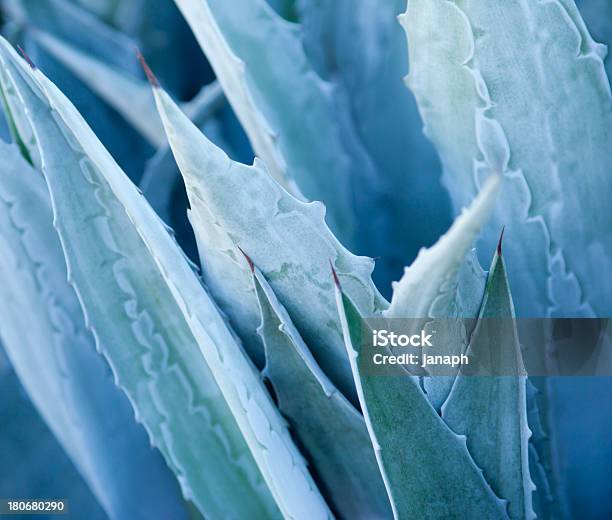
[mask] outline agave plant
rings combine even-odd
[[[8,362],[1,358],[2,409],[32,459],[20,480],[13,476],[14,446],[2,428],[0,495],[23,498],[67,497],[74,518],[459,518],[516,519],[605,518],[610,516],[610,384],[608,378],[527,378],[524,372],[525,333],[514,318],[609,317],[612,301],[606,282],[612,256],[609,159],[612,148],[612,98],[603,43],[612,33],[612,12],[599,0],[571,1],[325,0],[4,0],[0,52],[0,97],[5,118],[0,166],[0,337]],[[472,377],[465,371],[374,374],[363,364],[373,320],[456,320],[450,332],[437,336],[443,351],[498,360],[513,377]],[[50,443],[45,465],[73,472],[50,483],[38,478],[42,443]],[[35,409],[21,395],[14,371]],[[501,320],[491,335],[490,319]]]

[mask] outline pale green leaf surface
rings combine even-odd
[[[329,204],[328,221],[332,229],[352,246],[357,240],[354,214],[356,207],[353,199],[357,190],[368,190],[363,184],[372,179],[371,165],[360,146],[353,142],[354,136],[343,133],[344,111],[338,109],[331,84],[321,79],[311,65],[300,38],[300,26],[282,18],[263,0],[237,0],[229,4],[222,0],[176,1],[205,52],[227,96],[251,141],[256,154],[266,163],[272,176],[296,194],[303,193],[309,200],[323,200]],[[359,154],[359,161],[353,161],[353,154]]]
[[[427,400],[415,378],[410,376],[392,376],[368,375],[361,372],[359,359],[365,325],[359,311],[338,286],[336,291],[337,304],[361,406],[396,519],[428,519],[453,518],[469,520],[476,518],[507,519],[504,502],[496,497],[468,452],[465,437],[457,435],[449,429]]]
[[[0,301],[0,335],[13,366],[33,402],[108,514],[113,517],[132,517],[144,514],[185,518],[186,514],[176,481],[157,451],[151,449],[144,429],[134,421],[134,414],[126,397],[115,385],[108,365],[96,351],[93,337],[87,332],[76,295],[66,280],[66,269],[59,239],[53,227],[51,206],[45,180],[20,155],[17,147],[0,143],[0,150],[3,160],[0,170],[0,277],[4,295]],[[147,475],[146,483],[140,477],[143,473]]]
[[[531,434],[527,421],[526,392],[526,379],[519,340],[514,318],[514,310],[502,257],[499,251],[495,254],[490,270],[479,319],[472,335],[466,352],[470,360],[470,366],[481,362],[485,372],[478,375],[464,375],[465,367],[461,367],[450,393],[441,410],[442,418],[453,431],[467,437],[467,447],[477,465],[482,468],[485,477],[497,495],[508,501],[508,512],[511,519],[529,520],[535,518],[532,505],[532,493],[535,488],[530,476],[528,447]]]
[[[292,322],[287,312],[260,271],[254,266],[253,278],[261,314],[261,324],[258,330],[264,343],[266,359],[264,374],[273,385],[280,409],[289,422],[311,462],[335,510],[344,518],[391,518],[391,510],[363,417],[334,386],[317,364]]]
[[[459,354],[465,350],[470,332],[466,327],[470,324],[463,318],[476,318],[482,297],[484,285],[484,274],[476,258],[469,253],[480,230],[486,224],[497,199],[503,179],[498,175],[492,175],[485,183],[480,193],[469,208],[464,210],[447,232],[430,249],[422,249],[414,262],[408,267],[400,281],[393,284],[394,292],[390,307],[382,314],[388,319],[417,319],[414,323],[415,330],[434,326],[434,320],[447,318],[437,332],[434,346],[428,349],[428,353],[446,355]],[[436,366],[430,366],[428,373],[431,377],[426,377],[423,382],[429,400],[436,409],[440,408],[450,390],[454,376],[436,374]],[[449,367],[440,367],[447,375]]]
[[[39,71],[33,70],[18,59],[10,46],[3,41],[2,60],[16,82],[39,141],[46,179],[50,188],[56,224],[69,267],[69,278],[76,288],[90,328],[149,433],[177,475],[187,497],[193,500],[205,515],[224,516],[231,507],[236,515],[275,517],[281,514],[298,518],[326,518],[330,514],[289,436],[283,421],[242,349],[161,221],[108,154],[68,100]]]
[[[479,195],[468,209],[464,210],[451,227],[431,248],[421,250],[416,260],[406,269],[403,278],[394,284],[394,291],[390,306],[384,312],[384,316],[390,318],[413,318],[446,317],[447,314],[456,315],[456,310],[450,309],[450,305],[455,305],[458,276],[459,271],[480,230],[487,221],[496,202],[502,182],[500,175],[491,175],[485,183]]]
[[[372,315],[387,306],[370,279],[374,261],[367,258],[354,256],[339,243],[325,224],[325,209],[320,203],[304,203],[288,193],[268,175],[265,165],[257,159],[252,167],[232,161],[202,134],[177,107],[163,90],[155,88],[156,101],[174,154],[186,184],[191,206],[190,218],[194,228],[202,261],[203,276],[209,288],[245,341],[250,354],[261,363],[264,353],[255,331],[259,323],[259,311],[249,269],[241,256],[236,256],[236,246],[241,247],[261,270],[290,316],[320,366],[346,397],[355,399],[354,386],[335,309],[333,287],[329,277],[329,261],[333,263],[348,292],[364,314]]]
[[[609,151],[612,145],[612,99],[602,60],[605,48],[592,40],[572,0],[483,2],[471,0],[411,0],[401,21],[407,30],[410,60],[408,84],[418,100],[426,132],[439,150],[444,168],[444,179],[457,209],[473,197],[483,175],[492,170],[502,172],[506,180],[505,196],[498,203],[487,237],[487,250],[491,249],[501,224],[507,224],[510,235],[522,238],[509,241],[507,252],[519,316],[574,315],[610,315],[612,303],[605,285],[593,273],[608,273],[612,236],[608,198],[612,188],[612,177],[609,170]]]

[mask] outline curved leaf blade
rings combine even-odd
[[[20,93],[39,140],[55,214],[55,220],[69,268],[69,277],[77,291],[89,326],[150,435],[178,477],[184,492],[206,515],[225,515],[230,507],[237,516],[254,513],[276,518],[280,513],[299,518],[328,518],[329,512],[292,441],[281,418],[236,339],[161,221],[112,159],[67,99],[39,72],[22,63],[7,43],[2,41],[2,62],[19,84]]]
[[[157,452],[152,450],[143,428],[135,423],[133,411],[127,399],[115,385],[109,367],[96,350],[93,337],[86,331],[76,294],[68,284],[64,259],[59,239],[54,229],[48,191],[42,176],[31,168],[20,155],[16,147],[0,143],[0,150],[3,160],[0,166],[0,245],[3,261],[0,265],[2,296],[0,300],[0,331],[7,355],[33,402],[108,514],[115,517],[146,515],[159,515],[180,518],[186,517],[182,499],[174,477]]]
[[[334,386],[317,364],[286,311],[259,269],[253,266],[253,280],[261,314],[261,322],[258,332],[261,336],[265,347],[266,365],[263,373],[273,385],[279,408],[288,420],[310,459],[336,511],[344,518],[390,518],[391,511],[364,421],[361,415]]]
[[[304,203],[288,193],[269,176],[264,164],[257,159],[252,167],[232,161],[196,128],[162,89],[154,87],[157,104],[172,149],[186,184],[191,207],[190,217],[198,243],[205,282],[242,337],[250,353],[259,365],[263,366],[263,349],[255,331],[259,322],[259,312],[249,270],[244,261],[235,255],[236,245],[246,251],[261,270],[286,309],[323,370],[346,397],[355,398],[354,388],[334,305],[332,285],[327,275],[330,259],[350,293],[364,313],[374,313],[387,305],[371,281],[373,260],[354,256],[339,243],[324,222],[324,207],[319,203]]]
[[[506,518],[504,503],[496,497],[468,452],[465,437],[457,435],[449,429],[429,403],[415,378],[410,376],[387,376],[362,374],[359,359],[365,325],[359,311],[337,285],[336,290],[337,303],[351,365],[362,409],[393,510],[395,518],[426,519],[453,518]]]
[[[527,422],[526,393],[526,379],[519,340],[514,319],[514,309],[510,293],[501,251],[497,251],[493,259],[478,322],[471,337],[467,352],[471,359],[470,364],[479,360],[494,372],[481,375],[464,375],[464,365],[460,369],[449,395],[441,409],[442,418],[454,432],[466,436],[468,449],[477,464],[482,468],[485,477],[497,495],[507,500],[509,517],[513,519],[536,519],[532,504],[532,493],[535,488],[530,476],[529,463],[529,439],[531,435]]]

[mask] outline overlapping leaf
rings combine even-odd
[[[244,340],[250,353],[259,365],[263,366],[263,350],[255,331],[259,322],[259,312],[249,270],[242,258],[236,256],[236,244],[246,251],[264,274],[321,367],[346,397],[355,397],[352,378],[346,357],[333,299],[333,288],[328,276],[329,260],[335,266],[348,291],[364,313],[371,314],[387,306],[370,279],[373,263],[370,259],[354,256],[339,243],[324,222],[324,207],[319,203],[304,203],[288,193],[270,177],[264,164],[257,159],[252,167],[232,161],[196,128],[162,89],[154,87],[158,107],[174,154],[186,184],[191,206],[190,218],[196,234],[205,282]]]
[[[109,515],[117,517],[156,513],[180,518],[185,515],[178,487],[158,452],[151,450],[144,428],[134,422],[134,415],[127,399],[115,385],[108,365],[96,351],[93,338],[86,330],[75,293],[66,280],[66,269],[58,236],[53,228],[50,201],[43,177],[21,157],[16,147],[0,143],[0,149],[3,160],[0,170],[0,245],[3,261],[0,265],[3,296],[0,302],[0,335],[16,372],[32,400]],[[148,475],[145,483],[140,477],[141,473]]]
[[[268,378],[273,386],[280,410],[286,416],[311,462],[335,510],[344,518],[390,518],[391,511],[363,417],[334,386],[317,364],[284,308],[259,270],[253,265],[253,278],[261,314],[261,324],[258,330],[264,343],[266,360],[264,376]]]
[[[125,390],[148,433],[178,477],[186,496],[194,501],[205,515],[220,516],[230,514],[275,517],[281,514],[298,518],[323,518],[330,515],[289,436],[284,423],[236,339],[162,223],[99,142],[68,100],[40,73],[19,60],[12,49],[2,41],[2,64],[16,86],[35,131],[43,160],[43,169],[51,195],[56,225],[68,264],[69,278],[75,287],[98,347],[109,360],[120,386]]]
[[[456,433],[466,436],[468,450],[483,472],[486,479],[498,496],[508,500],[508,516],[513,519],[536,519],[532,504],[532,493],[535,488],[530,476],[528,447],[531,434],[527,422],[526,393],[526,379],[518,336],[514,319],[514,310],[500,247],[492,262],[478,322],[471,337],[466,353],[470,364],[461,367],[448,397],[441,409],[442,420]],[[471,366],[478,364],[482,373],[466,375]]]
[[[572,0],[540,2],[490,2],[433,0],[411,0],[402,22],[407,30],[410,60],[408,84],[416,96],[427,132],[441,154],[446,184],[457,208],[471,199],[483,175],[492,170],[502,172],[507,180],[504,199],[498,204],[487,244],[492,248],[497,231],[504,223],[517,239],[507,246],[518,316],[575,315],[609,315],[612,311],[612,300],[595,273],[609,272],[612,243],[611,216],[607,195],[612,189],[612,179],[608,167],[612,138],[612,97],[603,66],[604,47],[592,40]]]
[[[412,376],[374,375],[363,372],[360,357],[363,339],[361,334],[367,334],[367,325],[347,295],[337,286],[336,291],[337,303],[360,402],[394,513],[395,518],[417,519],[462,518],[507,518],[503,501],[496,497],[468,452],[465,437],[456,435],[443,421],[427,400],[419,385],[418,380]]]

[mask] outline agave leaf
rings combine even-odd
[[[75,288],[100,352],[107,356],[119,385],[124,389],[153,442],[158,447],[177,476],[187,499],[193,500],[205,516],[251,516],[276,517],[281,514],[298,518],[323,518],[330,515],[281,419],[250,362],[166,228],[63,94],[39,72],[24,64],[2,39],[2,64],[14,79],[38,139],[54,211],[54,218],[68,265],[69,279]]]
[[[526,379],[518,336],[514,319],[514,310],[500,248],[499,247],[491,266],[478,322],[471,337],[467,352],[471,364],[481,361],[492,371],[481,375],[465,375],[465,365],[461,366],[450,393],[441,410],[442,418],[453,431],[467,437],[467,447],[477,465],[482,468],[486,479],[498,496],[508,500],[508,514],[511,519],[536,519],[532,504],[532,493],[535,488],[530,476],[528,447],[531,434],[527,422],[526,393]]]
[[[15,147],[0,143],[0,149],[3,159],[0,178],[0,247],[4,261],[0,268],[4,296],[0,300],[0,330],[6,350],[16,371],[34,403],[109,515],[114,517],[133,516],[140,514],[184,517],[185,513],[179,491],[174,478],[157,452],[151,450],[144,429],[135,423],[132,409],[122,392],[115,386],[108,366],[95,349],[93,337],[86,331],[75,293],[66,280],[66,270],[61,247],[52,224],[52,212],[44,179],[26,163]],[[139,476],[143,474],[147,475],[146,484]]]
[[[333,231],[351,246],[359,245],[360,235],[356,229],[355,212],[360,203],[370,205],[381,196],[376,186],[371,160],[356,136],[347,111],[342,109],[342,101],[335,98],[332,85],[319,77],[309,62],[300,37],[300,27],[282,18],[263,0],[233,2],[231,8],[227,2],[215,0],[199,0],[195,2],[176,0],[205,52],[219,79],[258,156],[267,164],[274,178],[297,193],[291,181],[295,181],[301,193],[311,200],[325,200],[329,205],[328,221]],[[258,31],[245,30],[256,18]]]
[[[418,100],[426,131],[440,152],[444,168],[444,180],[457,208],[472,198],[482,176],[490,171],[502,171],[507,181],[504,199],[499,201],[486,239],[490,247],[502,222],[519,238],[507,245],[518,316],[575,315],[611,315],[612,299],[596,274],[610,271],[610,256],[604,253],[612,248],[608,195],[612,190],[612,178],[609,174],[609,151],[612,146],[612,97],[602,60],[606,49],[592,40],[572,0],[556,0],[544,2],[493,2],[429,0],[410,1],[402,22],[407,31],[410,60],[408,83]]]
[[[446,234],[441,237],[435,245],[428,249],[422,249],[414,263],[405,269],[404,275],[399,282],[394,283],[394,292],[389,308],[383,313],[388,318],[417,318],[441,315],[456,315],[456,310],[449,308],[456,303],[457,274],[481,228],[487,221],[495,204],[502,180],[499,175],[491,175],[484,185],[479,195],[469,208],[463,211]]]
[[[438,353],[445,355],[460,354],[465,350],[471,330],[469,322],[463,318],[476,318],[482,297],[484,285],[484,274],[476,258],[468,253],[483,225],[487,222],[495,203],[502,183],[500,175],[492,175],[486,182],[477,198],[456,220],[450,229],[430,249],[422,249],[414,263],[405,269],[404,276],[394,286],[393,298],[389,307],[383,314],[386,318],[395,319],[410,318],[419,320],[415,328],[425,328],[436,319],[449,318],[436,336],[436,342],[430,353],[434,355]],[[438,411],[448,394],[454,380],[453,376],[437,374],[433,365],[423,383],[428,399]],[[448,367],[442,367],[444,372],[448,374]]]
[[[348,352],[361,406],[395,517],[404,519],[475,518],[507,518],[504,502],[496,497],[468,452],[465,437],[457,435],[449,429],[429,403],[421,390],[417,379],[411,376],[389,376],[373,375],[362,372],[359,358],[362,345],[362,334],[367,334],[367,325],[350,299],[337,284],[336,299]]]
[[[330,259],[363,313],[371,314],[387,306],[370,279],[374,263],[369,259],[354,256],[337,241],[325,224],[323,206],[319,203],[305,203],[290,195],[270,177],[264,164],[257,159],[252,167],[233,162],[201,133],[178,108],[164,91],[156,86],[154,91],[159,111],[178,165],[184,178],[191,206],[190,218],[197,237],[204,278],[211,291],[238,331],[244,338],[249,352],[261,367],[264,351],[255,331],[259,322],[259,311],[248,265],[235,254],[236,244],[248,253],[267,279],[307,344],[311,346],[315,358],[323,370],[346,397],[354,397],[354,387],[334,306],[332,285],[327,274]]]
[[[357,142],[362,144],[373,165],[376,186],[384,195],[384,202],[374,199],[370,190],[355,206],[364,249],[382,258],[377,262],[374,279],[385,295],[407,262],[412,262],[421,246],[430,246],[453,223],[448,194],[440,183],[441,167],[436,151],[423,134],[422,123],[414,98],[401,81],[408,71],[407,49],[404,34],[396,19],[405,7],[405,0],[299,0],[296,1],[304,47],[312,64],[321,77],[333,84],[333,95],[338,101],[336,111],[345,113],[343,133],[353,132]]]
[[[317,364],[290,318],[259,269],[253,266],[253,280],[261,314],[261,324],[258,330],[265,346],[266,364],[264,374],[270,381],[277,397],[279,408],[290,424],[311,462],[335,510],[344,518],[391,518],[391,512],[383,483],[372,448],[363,417],[334,386]]]
[[[13,142],[17,145],[23,157],[32,165],[36,168],[40,170],[41,163],[40,156],[34,133],[31,126],[30,122],[23,112],[21,105],[21,101],[11,78],[4,69],[0,69],[0,98],[2,102],[3,113]]]
[[[88,87],[122,115],[153,147],[157,148],[166,143],[165,135],[156,112],[153,100],[147,82],[131,77],[124,72],[114,69],[103,62],[65,43],[48,33],[37,31],[33,33],[37,42],[49,53],[77,76]]]

